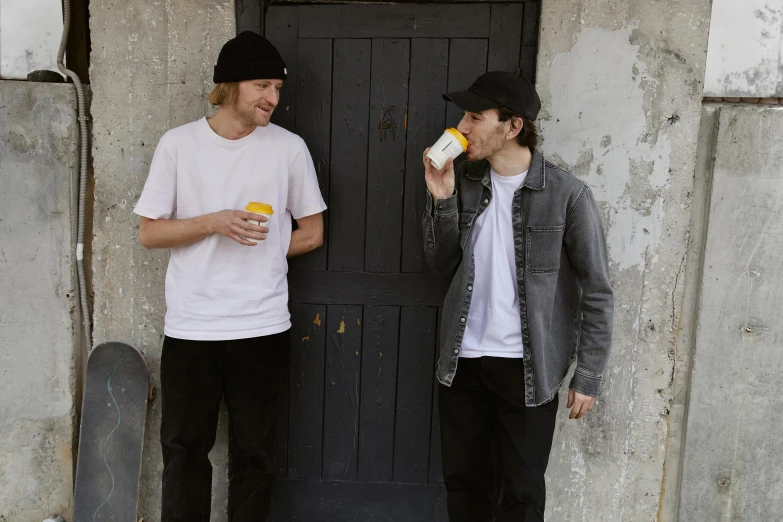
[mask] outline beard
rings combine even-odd
[[[268,114],[268,117],[264,117],[264,114],[259,113],[260,109],[256,109],[255,105],[243,106],[238,105],[235,110],[237,118],[244,123],[250,125],[261,126],[263,127],[269,124],[271,116],[274,111],[274,107]]]
[[[479,141],[469,143],[469,148],[467,154],[468,161],[473,162],[484,160],[490,157],[502,149],[505,144],[505,128],[501,123],[494,132],[486,138]]]

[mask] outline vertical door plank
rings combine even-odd
[[[537,1],[532,1],[524,3],[524,16],[522,36],[522,46],[538,46],[539,5]]]
[[[290,391],[290,372],[291,364],[289,364],[289,374],[284,383],[279,405],[279,415],[274,448],[274,465],[277,478],[278,477],[284,478],[288,476],[288,449],[289,427]],[[291,349],[293,354],[294,347],[292,337],[291,342]]]
[[[238,0],[235,2],[236,28],[237,34],[246,31],[252,31],[262,35],[262,2],[258,0]]]
[[[364,267],[365,218],[367,175],[367,157],[370,81],[371,40],[334,40],[331,151],[330,210],[330,226],[328,256],[328,268],[333,271],[361,271]]]
[[[326,342],[326,305],[292,305],[292,341],[291,363],[289,421],[288,454],[288,477],[304,479],[321,479],[322,458],[323,407],[324,389],[324,354]]]
[[[406,39],[373,39],[372,44],[372,80],[370,106],[367,200],[365,271],[374,272],[400,272],[403,197],[404,184],[410,50],[410,41]]]
[[[438,399],[438,392],[440,385],[437,378],[433,379],[432,425],[430,447],[429,479],[428,484],[442,484],[443,481],[440,427]],[[439,307],[437,316],[438,336],[437,334],[434,350],[434,371],[437,372],[438,365],[440,341],[441,331],[442,307]]]
[[[276,6],[270,8],[267,14],[265,22],[266,28],[266,36],[277,48],[286,64],[287,72],[287,79],[280,95],[279,103],[272,116],[272,122],[295,133],[295,125],[297,69],[297,55],[299,6]]]
[[[361,384],[358,480],[370,482],[388,482],[392,481],[394,440],[395,404],[397,373],[397,357],[400,308],[393,306],[366,307],[364,313]]]
[[[491,20],[488,61],[488,70],[495,70],[516,71],[519,66],[519,51],[522,35],[522,25],[524,4],[491,4]]]
[[[332,70],[332,40],[301,39],[298,45],[297,71],[298,81],[296,85],[291,87],[296,89],[297,110],[296,115],[296,131],[304,140],[312,157],[318,178],[321,191],[325,201],[329,207],[330,165],[331,106]],[[291,260],[290,267],[296,270],[325,270],[328,244],[328,222],[329,210],[324,213],[324,245],[314,251]]]
[[[456,39],[451,39],[450,46],[448,88],[449,92],[464,90],[468,88],[478,77],[486,72],[487,48],[487,40],[465,39]],[[456,127],[462,117],[463,111],[454,104],[448,103],[446,125]]]
[[[324,423],[323,444],[323,468],[322,479],[327,480],[340,480],[355,481],[357,471],[359,402],[361,358],[362,326],[362,306],[329,306],[327,310],[327,334],[325,372]]]
[[[539,21],[539,9],[538,2],[527,2],[525,5],[522,38],[522,47],[520,51],[520,71],[521,75],[533,83],[535,82],[535,75],[537,52],[539,33],[538,27]]]
[[[401,312],[400,325],[400,343],[398,368],[396,419],[395,427],[394,482],[427,484],[429,471],[429,451],[431,432],[432,383],[434,372],[433,348],[436,336],[437,309],[426,307],[404,307]]]
[[[449,74],[449,92],[465,90],[480,76],[486,72],[487,48],[487,40],[452,39],[450,45]],[[446,122],[447,126],[457,127],[463,115],[464,111],[452,103],[448,103]],[[460,164],[466,160],[464,154],[455,159],[455,168],[459,168]]]
[[[422,156],[424,149],[432,145],[440,137],[445,127],[445,101],[441,98],[447,87],[448,61],[448,39],[414,39],[411,44],[411,61],[408,118],[403,225],[402,257],[401,272],[424,272],[426,264],[423,255],[423,240],[421,226],[421,218],[426,206],[426,187],[422,162]]]

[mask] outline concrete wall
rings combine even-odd
[[[683,462],[680,520],[733,521],[780,520],[783,509],[783,470],[779,464],[783,447],[783,398],[780,392],[780,378],[783,373],[783,325],[780,320],[783,303],[783,184],[783,145],[776,137],[783,135],[783,109],[761,109],[757,106],[730,106],[705,109],[705,119],[715,124],[704,130],[714,145],[709,152],[714,156],[709,203],[709,226],[704,254],[704,268],[699,280],[701,290]]]
[[[0,287],[0,462],[0,521],[40,521],[54,513],[69,514],[72,488],[74,428],[74,380],[79,330],[75,272],[73,265],[76,181],[78,176],[76,102],[73,86],[2,81],[0,85]]]
[[[212,69],[222,44],[235,34],[234,4],[230,1],[195,0],[186,2],[148,2],[133,0],[126,2],[100,2],[91,4],[90,26],[92,46],[90,79],[93,92],[95,195],[93,264],[95,297],[95,343],[117,339],[132,343],[145,352],[149,361],[153,383],[157,386],[164,309],[164,277],[168,255],[161,251],[145,251],[137,241],[138,219],[132,212],[147,176],[149,164],[158,141],[166,130],[199,118],[210,110],[206,97],[211,88]],[[161,461],[159,444],[160,402],[154,400],[150,405],[143,467],[140,516],[150,521],[159,520]],[[222,414],[218,442],[213,453],[214,476],[213,521],[225,521],[226,492],[226,417]]]
[[[642,2],[626,1],[543,0],[537,80],[543,103],[541,121],[544,154],[569,167],[592,187],[602,209],[606,225],[616,303],[613,351],[606,376],[605,395],[591,415],[579,423],[559,418],[548,477],[551,499],[547,511],[552,520],[586,521],[650,521],[658,517],[667,469],[667,433],[681,428],[670,424],[674,390],[675,365],[690,222],[710,10],[709,0]]]
[[[714,0],[713,4],[705,85],[705,95],[712,97],[783,97],[783,0]]]

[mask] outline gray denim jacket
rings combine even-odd
[[[598,209],[590,189],[576,177],[546,161],[537,150],[533,150],[532,163],[524,182],[514,195],[512,209],[521,330],[524,347],[524,373],[527,407],[538,406],[551,400],[558,391],[574,359],[578,362],[570,387],[581,393],[598,398],[611,345],[613,310],[613,293],[610,281],[605,236]],[[423,218],[424,248],[427,261],[436,276],[453,277],[443,307],[437,376],[442,384],[450,386],[455,376],[472,295],[475,270],[471,237],[475,220],[484,211],[492,197],[489,163],[483,162],[461,164],[456,175],[456,191],[452,197],[438,201],[435,209],[430,195]]]

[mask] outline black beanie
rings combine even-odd
[[[217,83],[264,79],[286,79],[287,75],[286,65],[276,48],[265,37],[250,31],[244,31],[224,44],[220,52],[214,71],[213,82]]]

